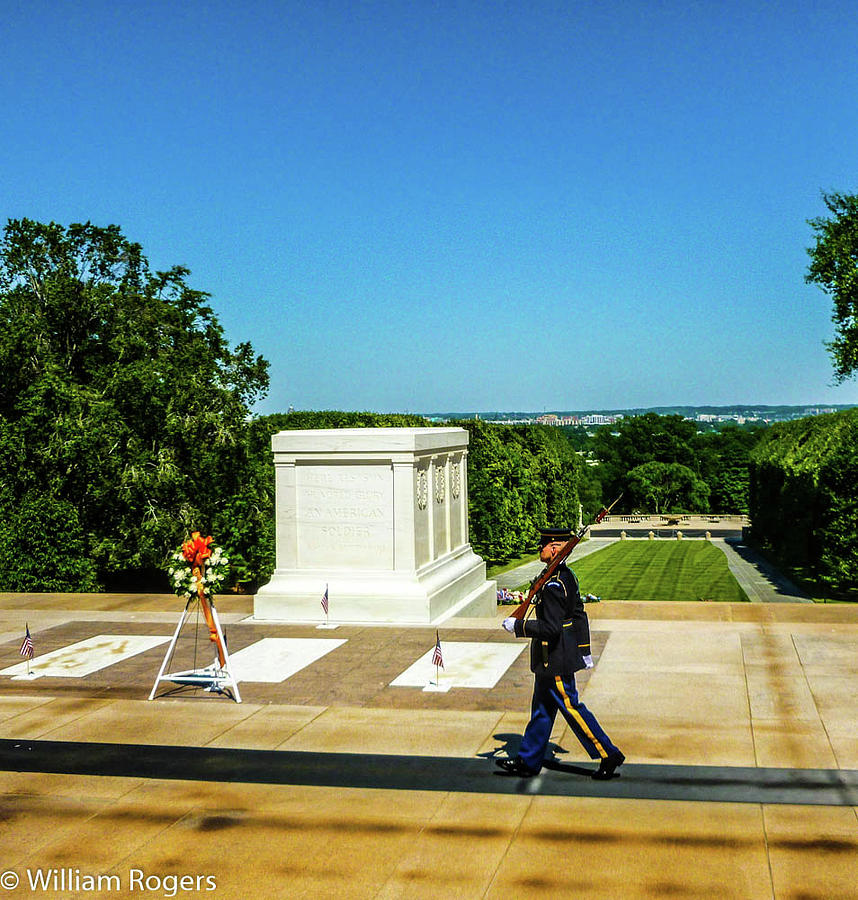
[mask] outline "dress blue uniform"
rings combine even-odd
[[[590,758],[600,760],[621,755],[593,714],[579,699],[573,673],[586,667],[585,657],[591,656],[589,625],[574,573],[562,563],[552,579],[541,590],[535,606],[535,619],[517,620],[515,628],[516,635],[531,637],[531,666],[535,679],[530,721],[525,731],[518,755],[528,768],[537,771],[541,768],[557,712],[561,712]]]
[[[538,773],[542,766],[556,715],[559,710],[590,757],[601,762],[599,768],[592,776],[596,778],[610,778],[625,758],[600,725],[594,715],[579,699],[574,675],[576,671],[592,666],[589,625],[575,574],[562,562],[552,576],[533,599],[535,618],[514,619],[514,635],[531,639],[530,666],[535,678],[530,719],[523,736],[518,755],[515,759],[499,761],[499,765],[511,774],[528,776]]]

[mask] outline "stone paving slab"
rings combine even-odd
[[[858,731],[856,727],[858,606],[804,604],[601,604],[589,605],[597,666],[579,679],[583,697],[628,756],[621,779],[595,783],[584,774],[594,767],[561,721],[551,735],[556,762],[531,783],[496,775],[492,757],[515,753],[527,716],[532,685],[525,652],[491,690],[455,688],[441,695],[389,683],[434,644],[435,629],[344,626],[330,633],[347,642],[280,684],[242,684],[243,704],[196,689],[146,701],[163,654],[156,648],[79,679],[49,677],[22,683],[0,676],[0,870],[24,880],[9,896],[164,896],[172,874],[204,879],[178,896],[283,897],[642,898],[647,897],[852,898],[858,881]],[[52,608],[48,594],[28,600],[0,595],[0,669],[17,663],[24,622],[29,620],[38,654],[102,633],[164,635],[164,622],[179,620],[175,598],[151,596],[144,610],[134,597],[95,594],[77,607],[66,595]],[[225,625],[230,648],[236,651],[266,637],[319,637],[314,627],[254,623],[250,600],[238,597]],[[443,640],[515,642],[499,628],[497,620],[454,621],[439,630]],[[117,879],[99,891],[82,884],[36,891],[26,886],[33,873],[68,871]],[[131,879],[153,878],[150,892]]]

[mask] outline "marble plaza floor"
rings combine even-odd
[[[552,735],[554,759],[538,778],[524,781],[497,775],[492,757],[515,752],[531,700],[527,653],[492,620],[455,620],[438,630],[447,665],[433,690],[435,629],[343,626],[325,631],[310,626],[254,622],[251,597],[224,597],[217,603],[239,677],[242,703],[198,689],[164,687],[154,701],[147,700],[181,609],[175,598],[156,595],[0,595],[0,891],[11,897],[146,896],[412,898],[855,898],[858,889],[858,606],[798,603],[700,604],[594,604],[589,607],[596,667],[579,678],[583,698],[628,757],[620,778],[598,783],[586,776],[594,767],[561,721]],[[30,679],[18,651],[27,624],[37,649]]]

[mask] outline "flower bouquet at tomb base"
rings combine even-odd
[[[513,604],[518,605],[523,601],[525,596],[523,592],[519,590],[513,591],[506,588],[497,588],[497,603],[500,605],[509,605]]]
[[[189,600],[199,596],[202,590],[209,602],[213,602],[213,595],[225,580],[228,573],[228,558],[220,548],[212,545],[213,538],[210,536],[203,538],[200,532],[193,532],[190,539],[184,542],[181,549],[172,555],[172,561],[168,569],[168,574],[175,593],[179,596]]]
[[[202,687],[207,691],[222,693],[230,692],[234,700],[240,704],[241,700],[236,680],[231,671],[227,647],[213,600],[215,591],[225,581],[228,571],[228,559],[221,549],[212,545],[212,536],[204,537],[196,530],[170,558],[167,571],[175,593],[187,601],[149,697],[154,700],[159,684],[163,682]],[[215,656],[211,664],[200,668],[197,665],[195,640],[192,668],[168,673],[167,669],[173,658],[179,636],[190,610],[195,605],[205,618],[210,640],[214,644]]]
[[[214,593],[224,582],[228,573],[228,558],[219,547],[212,545],[212,536],[202,537],[201,532],[196,531],[191,534],[191,538],[183,543],[182,548],[173,555],[173,564],[167,569],[175,594],[186,599],[189,603],[195,599],[199,600],[209,631],[210,640],[216,645],[218,661],[222,667],[225,661],[224,652],[212,612]]]

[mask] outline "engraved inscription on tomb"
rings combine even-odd
[[[301,564],[313,565],[316,558],[320,565],[325,556],[341,565],[362,568],[388,567],[392,565],[392,482],[390,466],[329,467],[308,465],[296,467],[298,515],[302,530]]]

